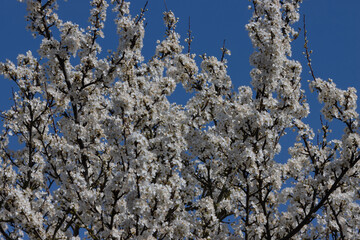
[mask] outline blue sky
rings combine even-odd
[[[312,56],[314,70],[316,75],[324,79],[331,78],[343,89],[352,86],[360,91],[360,15],[358,11],[360,4],[360,0],[347,0],[346,2],[337,0],[304,0],[300,13],[306,15],[309,42],[309,46],[314,52]],[[167,7],[175,12],[176,16],[180,18],[178,30],[184,40],[188,29],[189,17],[191,18],[191,28],[194,39],[192,46],[192,53],[213,55],[220,57],[223,40],[226,39],[226,47],[231,50],[232,55],[228,57],[229,73],[236,88],[241,85],[249,85],[250,81],[249,72],[251,68],[248,59],[253,50],[244,26],[248,21],[251,15],[251,11],[247,9],[249,2],[245,0],[166,0]],[[2,33],[0,40],[0,62],[9,59],[15,62],[17,54],[24,53],[29,49],[35,52],[39,48],[40,38],[34,39],[29,32],[25,29],[26,23],[24,16],[26,12],[26,5],[13,0],[1,0],[0,5],[0,22]],[[147,23],[145,39],[144,54],[147,59],[154,53],[156,40],[163,40],[165,27],[162,20],[162,13],[165,9],[164,0],[149,0],[148,8],[149,10],[146,14]],[[302,56],[304,40],[302,35],[293,43],[293,58],[302,62],[303,66],[302,83],[307,93],[312,112],[308,121],[317,128],[319,124],[319,106],[316,100],[316,95],[309,93],[307,81],[310,77],[303,54]],[[73,21],[85,28],[88,17],[88,1],[84,0],[59,0],[59,15],[65,20]],[[105,39],[100,41],[104,51],[108,49],[115,49],[117,45],[113,21],[109,15],[108,24],[105,28]],[[12,84],[0,76],[1,87],[0,92],[0,110],[4,110],[10,107],[11,88]],[[147,0],[133,0],[131,4],[132,15],[136,15],[144,5]],[[186,102],[187,97],[181,90],[177,90],[172,100],[182,103]],[[302,27],[302,22],[295,27]],[[341,127],[337,134],[341,134]]]
[[[310,42],[310,47],[314,50],[313,63],[318,76],[324,78],[333,78],[337,84],[343,87],[354,86],[359,88],[360,64],[359,56],[360,50],[360,16],[358,12],[360,1],[356,0],[339,1],[335,0],[304,0],[301,10],[302,14],[306,14],[308,34]],[[210,55],[221,56],[220,47],[226,38],[226,46],[231,50],[232,54],[229,58],[229,72],[235,86],[245,85],[249,84],[249,56],[253,50],[244,27],[252,13],[247,8],[249,2],[245,0],[224,0],[220,1],[210,0],[167,0],[167,7],[175,12],[180,19],[178,30],[184,40],[188,26],[188,18],[191,17],[191,27],[194,40],[192,47],[193,52],[200,54],[206,53]],[[24,53],[28,50],[36,51],[39,44],[39,39],[33,39],[29,31],[25,30],[26,22],[24,18],[26,11],[26,4],[19,3],[15,0],[0,1],[0,23],[2,31],[2,36],[0,40],[0,62],[6,59],[15,60],[18,53]],[[149,0],[148,8],[149,10],[146,14],[147,22],[144,55],[149,58],[153,53],[156,40],[163,38],[165,28],[162,22],[162,13],[165,9],[163,0]],[[60,16],[78,23],[82,26],[86,26],[88,15],[88,1],[84,0],[59,0],[60,10]],[[112,30],[113,24],[109,18],[109,23],[106,27],[106,37],[103,41],[103,50],[116,48],[116,37]],[[303,38],[299,38],[294,45],[294,58],[304,61],[302,54]],[[132,14],[136,15],[144,4],[145,0],[131,0]],[[6,94],[7,82],[1,81],[1,95]],[[308,74],[303,74],[304,81],[309,78]],[[7,99],[1,98],[2,102]]]

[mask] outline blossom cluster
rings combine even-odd
[[[315,141],[313,129],[305,122],[310,110],[301,83],[302,64],[291,58],[291,43],[297,34],[291,25],[299,20],[300,0],[252,0],[253,15],[246,27],[255,50],[250,59],[253,69],[250,74],[251,86],[242,86],[235,91],[227,71],[226,59],[203,55],[199,64],[195,53],[185,52],[176,29],[178,19],[171,10],[164,13],[165,37],[157,42],[154,56],[146,62],[142,54],[144,33],[144,9],[134,18],[130,13],[130,2],[123,0],[92,0],[88,28],[82,29],[77,24],[62,21],[56,13],[58,5],[56,0],[26,0],[28,27],[34,36],[41,38],[41,44],[36,55],[30,51],[17,57],[17,64],[9,61],[0,64],[0,73],[17,85],[11,109],[2,112],[3,130],[0,139],[0,239],[270,239],[357,239],[360,229],[359,183],[360,141],[355,89],[340,90],[332,80],[326,81],[316,78],[310,82],[310,88],[318,93],[319,101],[324,105],[322,113],[326,120],[337,120],[344,125],[344,135],[339,139],[330,139],[330,126],[324,122]],[[117,14],[115,21],[118,37],[118,47],[103,58],[98,38],[103,38],[107,9],[110,5]],[[185,105],[169,102],[168,98],[178,86],[193,94]],[[295,143],[288,149],[282,149],[280,141],[288,131],[294,131],[297,136]],[[279,160],[279,152],[288,150],[291,158]],[[10,143],[17,140],[20,144],[15,148]],[[223,47],[224,55],[231,53]]]

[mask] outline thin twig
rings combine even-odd
[[[305,15],[303,15],[304,34],[304,41],[305,41],[304,45],[305,51],[305,55],[308,62],[308,64],[306,65],[308,65],[310,69],[310,73],[311,73],[313,79],[316,80],[315,74],[313,69],[312,67],[310,55],[312,53],[311,49],[309,52],[308,43],[307,33],[306,26],[306,22]]]
[[[143,8],[141,8],[141,12],[140,14],[136,19],[135,24],[138,25],[138,24],[143,18],[145,14],[145,13],[147,10],[146,8],[148,4],[148,2],[147,0]]]
[[[191,20],[189,15],[188,33],[188,38],[187,42],[188,46],[188,52],[190,55],[191,47],[191,43],[193,39],[192,35],[190,34],[192,33],[191,28]]]
[[[163,0],[166,12],[168,12],[167,3],[166,5],[166,0]]]
[[[225,55],[227,51],[227,49],[225,47],[226,39],[224,39],[223,43],[223,47],[221,48],[222,52],[221,62],[223,62]]]

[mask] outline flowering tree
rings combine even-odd
[[[30,51],[17,57],[17,65],[9,61],[0,64],[0,73],[17,84],[19,90],[13,94],[14,103],[11,109],[2,113],[4,128],[0,143],[0,239],[10,239],[109,239],[358,239],[360,222],[359,191],[359,149],[360,141],[355,89],[339,90],[332,80],[325,81],[315,77],[310,82],[310,88],[318,94],[319,101],[323,103],[322,114],[327,121],[335,120],[343,123],[344,133],[341,139],[328,140],[329,126],[324,122],[316,142],[312,128],[302,121],[310,112],[300,82],[301,64],[291,58],[291,42],[298,33],[290,26],[299,20],[299,7],[301,0],[252,0],[253,15],[246,27],[255,50],[250,60],[254,68],[251,72],[251,87],[244,86],[235,91],[226,70],[225,49],[221,60],[204,55],[199,68],[195,61],[195,55],[184,52],[175,29],[178,20],[171,11],[165,12],[166,38],[158,42],[155,55],[147,62],[142,56],[145,9],[136,18],[129,14],[129,3],[124,0],[110,0],[115,12],[119,46],[105,58],[99,58],[101,50],[97,39],[102,36],[108,4],[107,0],[91,0],[89,26],[86,30],[71,22],[65,22],[57,17],[57,0],[27,0],[29,28],[33,35],[42,39],[37,58]],[[280,163],[277,157],[281,150],[280,139],[291,129],[297,134],[296,142],[288,150],[291,156],[286,163]],[[168,102],[167,96],[171,95],[180,82],[186,91],[195,93],[185,106]],[[17,149],[10,149],[9,142],[15,140],[21,142]]]

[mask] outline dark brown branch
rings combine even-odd
[[[191,50],[191,44],[193,40],[193,38],[191,34],[192,34],[191,27],[191,20],[189,15],[188,31],[187,33],[188,37],[187,41],[188,47],[188,54],[190,54]]]
[[[224,60],[224,58],[228,49],[225,48],[226,39],[224,39],[223,44],[223,46],[221,50],[222,50],[221,62],[225,61]]]
[[[311,75],[312,75],[313,80],[316,80],[315,74],[313,69],[312,67],[310,55],[312,53],[311,49],[309,52],[308,43],[307,32],[306,27],[306,23],[305,14],[303,17],[304,33],[304,38],[305,44],[304,42],[305,54],[306,58],[308,62],[307,65],[309,66]]]
[[[325,202],[329,199],[330,195],[340,186],[340,183],[343,178],[350,169],[358,162],[360,158],[356,158],[349,167],[344,168],[341,173],[338,177],[336,177],[335,181],[331,187],[331,188],[326,191],[325,190],[325,194],[318,204],[309,211],[309,212],[300,223],[285,236],[285,237],[281,238],[281,240],[289,240],[301,230],[304,226],[308,224],[315,218],[314,215],[320,208],[324,206]]]
[[[16,240],[14,239],[9,236],[10,235],[6,233],[4,229],[3,229],[1,225],[0,226],[0,233],[1,233],[3,237],[5,237],[6,240]]]

